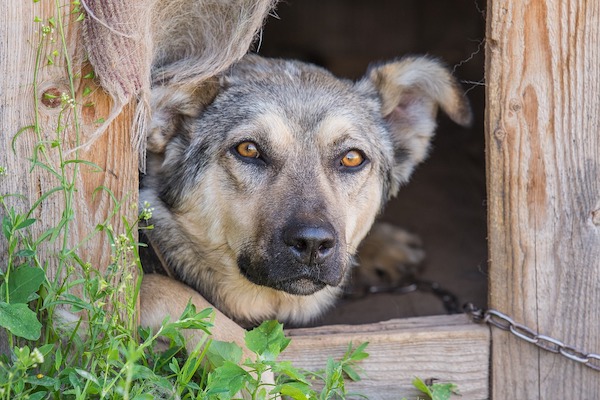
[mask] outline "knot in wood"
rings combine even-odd
[[[498,128],[493,133],[494,137],[499,140],[504,140],[505,136],[506,138],[506,133],[504,129]]]
[[[43,92],[41,97],[41,101],[43,105],[49,108],[56,108],[61,106],[62,99],[61,99],[63,92],[59,88],[55,87],[50,87]]]
[[[592,211],[592,221],[595,225],[600,226],[600,209],[599,209]]]
[[[509,103],[509,109],[514,112],[518,112],[522,109],[522,105],[520,101],[517,99],[511,99]]]

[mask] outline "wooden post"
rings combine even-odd
[[[511,316],[515,321],[587,352],[600,353],[600,130],[600,2],[579,0],[489,0],[488,5],[487,48],[487,135],[490,269],[490,306]],[[507,332],[492,329],[492,393],[494,399],[595,399],[600,391],[600,374],[581,364],[539,349]]]
[[[81,23],[77,19],[80,13],[73,11],[71,2],[64,0],[58,10],[55,1],[35,1],[7,0],[0,3],[0,89],[3,99],[0,109],[0,166],[6,167],[6,175],[0,178],[0,194],[16,193],[25,196],[22,200],[13,196],[6,200],[20,212],[25,212],[43,194],[60,184],[54,176],[40,168],[30,171],[34,149],[39,140],[34,129],[26,128],[14,141],[16,152],[12,150],[13,137],[23,128],[35,124],[34,99],[39,102],[39,127],[42,140],[51,141],[59,138],[64,149],[76,148],[77,136],[74,126],[75,110],[79,113],[82,124],[79,142],[83,143],[100,125],[100,119],[108,117],[111,109],[111,98],[89,78],[84,78],[92,69],[85,61],[85,53],[80,39]],[[103,170],[99,172],[80,163],[73,206],[75,213],[69,230],[68,246],[74,246],[94,230],[96,225],[109,216],[114,205],[109,195],[104,191],[93,192],[102,185],[112,191],[116,199],[125,199],[122,214],[134,219],[136,212],[128,206],[137,203],[138,175],[137,153],[131,149],[129,136],[133,111],[130,106],[113,122],[106,133],[92,145],[90,150],[80,152],[77,158],[96,163]],[[50,196],[32,215],[39,221],[31,227],[38,234],[55,225],[60,219],[65,206],[65,198],[61,191]],[[77,254],[100,270],[109,264],[111,255],[110,247],[104,234],[100,233],[83,245]],[[70,98],[70,86],[60,33],[61,20],[63,24],[76,87],[75,107],[63,112],[59,111],[66,106],[60,98],[63,93]],[[51,260],[60,247],[61,238],[41,249],[42,261]],[[48,146],[49,162],[55,167],[59,166],[58,151]],[[6,265],[6,242],[0,239],[0,253],[1,269]],[[121,219],[115,218],[112,222],[115,232],[122,232]],[[51,263],[48,268],[50,276],[56,273],[56,265]],[[59,114],[64,131],[57,135]],[[37,68],[37,91],[34,91],[34,75]],[[72,174],[76,164],[71,164],[66,169]],[[71,159],[76,155],[72,153],[65,157]],[[0,209],[0,219],[5,213]],[[42,34],[43,26],[47,32]]]

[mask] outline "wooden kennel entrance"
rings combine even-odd
[[[486,114],[489,245],[489,306],[510,315],[515,321],[587,352],[600,352],[600,2],[587,0],[489,0],[487,10],[486,84],[487,110]],[[343,352],[349,342],[369,341],[371,357],[363,363],[368,378],[351,388],[374,399],[391,399],[414,394],[409,385],[414,376],[457,383],[465,399],[596,399],[600,390],[600,373],[579,363],[540,349],[504,331],[472,323],[465,315],[405,319],[360,326],[334,326],[290,331],[294,339],[286,356],[302,366],[323,365],[323,356]],[[0,110],[2,128],[0,162],[11,167],[11,173],[2,180],[10,192],[40,194],[48,190],[43,174],[28,174],[29,165],[11,152],[11,134],[32,121],[26,112],[34,95],[41,99],[45,92],[64,86],[64,68],[45,68],[37,93],[31,93],[28,79],[34,69],[32,52],[18,52],[34,28],[32,3],[14,0],[5,4],[0,15],[0,65],[4,74],[0,86],[5,101]],[[94,228],[90,223],[109,213],[108,204],[90,194],[92,189],[104,184],[120,196],[130,192],[133,201],[137,187],[137,155],[128,148],[128,132],[133,115],[127,108],[88,154],[81,155],[102,167],[104,172],[86,172],[79,184],[77,225],[81,235]],[[84,111],[83,118],[90,123],[107,114],[111,101],[100,91],[92,91],[94,107]],[[89,259],[104,260],[108,243],[101,243],[87,250]],[[57,117],[51,101],[40,110],[42,120]],[[34,13],[45,20],[44,11],[50,16],[52,6],[40,1]],[[40,220],[55,220],[52,207],[41,210]],[[16,143],[24,151],[34,146],[24,138]],[[82,80],[79,90],[86,90]]]

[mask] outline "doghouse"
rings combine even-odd
[[[485,145],[487,180],[488,307],[509,315],[518,325],[503,325],[515,333],[473,322],[465,315],[444,315],[401,319],[362,325],[337,325],[291,330],[293,341],[285,356],[301,366],[323,365],[326,355],[343,354],[349,342],[369,341],[370,358],[362,363],[368,377],[351,388],[377,400],[413,395],[410,383],[414,376],[456,382],[465,399],[594,399],[600,391],[600,372],[600,336],[597,332],[600,320],[600,156],[600,8],[597,3],[578,0],[488,1],[485,11]],[[37,28],[33,16],[49,17],[54,5],[10,0],[3,6],[0,61],[4,75],[0,85],[5,101],[0,109],[2,132],[0,144],[0,165],[9,165],[12,173],[2,178],[8,192],[37,194],[52,190],[43,172],[29,173],[29,164],[17,156],[34,146],[25,134],[15,143],[16,153],[11,150],[13,134],[32,120],[29,111],[34,98],[40,103],[40,121],[56,119],[57,109],[52,94],[64,92],[66,73],[64,64],[43,69],[34,93],[29,82],[36,67],[31,35]],[[83,169],[77,192],[77,234],[83,236],[95,228],[91,223],[109,215],[112,207],[108,197],[93,194],[100,185],[111,189],[117,198],[136,200],[138,154],[130,145],[130,129],[134,115],[134,105],[127,105],[83,158],[101,166],[102,172]],[[108,96],[83,77],[88,71],[79,72],[79,93],[87,92],[88,106],[80,108],[83,123],[100,126],[113,107]],[[105,265],[108,261],[107,242],[99,241],[86,249],[89,258]],[[62,199],[52,198],[56,206],[41,208],[39,220],[54,221]],[[529,342],[538,341],[535,332],[556,339],[541,343],[553,351],[547,351]],[[75,32],[67,32],[76,55],[84,57]],[[364,3],[363,7],[393,7],[389,1]],[[406,9],[418,6],[406,1]],[[418,9],[427,10],[426,2]]]

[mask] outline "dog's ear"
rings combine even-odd
[[[219,79],[215,78],[203,82],[201,86],[193,85],[172,85],[168,84],[156,86],[152,90],[150,103],[152,111],[152,117],[150,125],[148,129],[147,144],[147,148],[149,152],[160,154],[164,153],[167,145],[171,139],[175,136],[183,119],[187,117],[198,117],[205,108],[214,100],[220,89]]]
[[[389,126],[394,144],[395,158],[388,195],[393,196],[397,193],[400,185],[408,180],[415,166],[426,158],[436,126],[437,111],[439,107],[455,122],[463,126],[471,125],[472,118],[471,110],[460,86],[447,69],[438,62],[426,57],[411,57],[400,60],[372,66],[364,78],[357,84],[370,86],[375,89],[381,99],[381,114]]]

